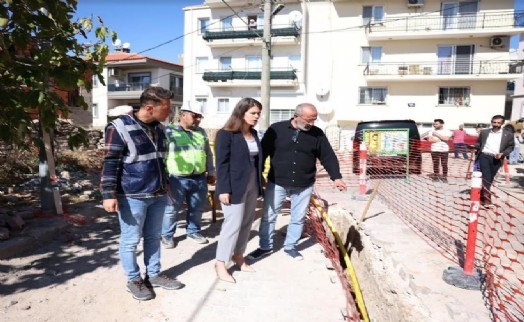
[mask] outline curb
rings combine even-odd
[[[0,259],[7,259],[18,255],[22,252],[40,247],[52,240],[69,225],[63,218],[53,218],[51,219],[36,219],[29,222],[29,227],[25,228],[20,234],[5,241],[0,242]],[[38,223],[34,225],[36,220]]]

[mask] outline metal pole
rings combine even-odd
[[[271,30],[272,8],[272,0],[265,0],[264,5],[264,24],[263,35],[262,58],[261,83],[261,93],[262,113],[259,125],[259,130],[265,132],[269,126],[270,108],[270,73],[271,65],[270,67],[271,43]]]

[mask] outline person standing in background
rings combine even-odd
[[[479,167],[482,174],[483,184],[483,188],[481,191],[480,202],[483,207],[492,207],[491,193],[490,189],[495,176],[502,165],[503,158],[509,155],[513,151],[515,142],[513,134],[508,131],[503,131],[502,126],[505,120],[504,116],[500,115],[496,115],[492,117],[491,123],[492,127],[481,131],[477,140],[474,146],[477,150],[476,157],[479,163]]]
[[[201,217],[207,202],[208,184],[215,183],[215,170],[213,162],[213,155],[211,151],[208,137],[204,129],[199,127],[202,117],[202,108],[199,102],[189,102],[180,109],[180,119],[177,125],[172,124],[167,127],[166,132],[168,149],[166,157],[166,164],[169,177],[170,193],[170,199],[166,208],[162,228],[162,243],[165,248],[175,248],[173,237],[177,226],[177,215],[185,202],[187,207],[186,222],[187,220],[186,233],[187,238],[199,244],[205,244],[209,242],[201,233]]]
[[[444,121],[441,119],[435,119],[433,124],[434,130],[430,132],[425,138],[431,143],[431,154],[433,166],[433,174],[432,179],[437,180],[440,178],[444,181],[447,181],[448,170],[448,166],[449,148],[448,141],[451,136],[451,132],[444,129]],[[442,177],[440,177],[440,165],[442,166]]]
[[[511,165],[517,165],[519,161],[520,149],[520,142],[518,138],[519,134],[515,132],[514,127],[512,124],[506,124],[503,128],[504,131],[508,131],[510,133],[514,136],[515,145],[513,150],[511,152],[508,157],[508,164]]]
[[[459,128],[460,129],[454,130],[453,129],[452,134],[454,149],[454,158],[458,158],[459,153],[462,153],[464,159],[468,159],[469,158],[467,152],[465,141],[466,132],[464,130],[464,125],[460,123]]]
[[[261,103],[252,98],[243,98],[238,102],[224,127],[217,132],[216,141],[216,157],[217,177],[216,192],[219,198],[224,215],[224,221],[221,228],[217,247],[215,268],[217,276],[220,280],[232,283],[236,282],[227,269],[227,264],[231,259],[240,270],[246,272],[254,272],[250,265],[245,263],[244,255],[255,214],[257,198],[262,196],[262,149],[257,133],[253,128],[257,123],[261,113],[262,107]]]

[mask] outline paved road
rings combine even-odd
[[[283,237],[281,231],[290,216],[279,217],[277,239],[277,252],[252,264],[257,273],[232,272],[237,281],[236,285],[218,281],[214,272],[214,258],[220,223],[211,223],[210,211],[204,215],[204,234],[211,240],[208,245],[200,245],[184,238],[185,229],[178,229],[176,237],[178,244],[176,248],[162,251],[162,266],[171,276],[176,276],[186,285],[182,290],[172,291],[156,289],[157,297],[153,301],[140,302],[133,299],[125,289],[125,280],[117,256],[118,227],[115,218],[104,215],[100,208],[86,207],[78,212],[103,215],[94,222],[78,228],[70,227],[62,235],[45,246],[31,252],[20,254],[12,260],[0,260],[0,312],[2,320],[15,321],[221,321],[343,321],[342,311],[345,307],[345,300],[341,285],[335,273],[327,268],[327,262],[318,245],[311,239],[303,239],[298,247],[305,257],[304,261],[296,261],[285,255],[281,248]],[[258,242],[255,232],[259,227],[256,221],[247,251],[255,250]]]

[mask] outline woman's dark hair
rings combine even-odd
[[[224,130],[232,132],[237,132],[241,130],[244,121],[243,119],[246,112],[251,108],[255,106],[262,110],[262,104],[258,101],[252,98],[243,98],[238,102],[233,110],[231,115],[225,124],[223,128]]]

